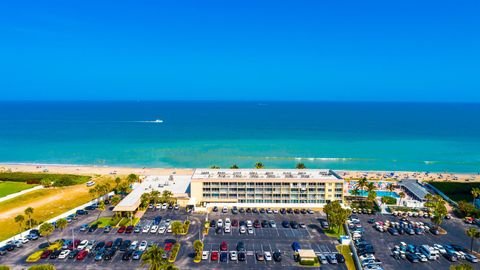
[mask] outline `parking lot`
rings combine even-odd
[[[257,220],[261,223],[263,221],[275,221],[275,227],[269,226],[260,226],[255,229],[252,225],[253,233],[240,233],[239,226],[231,226],[231,232],[227,233],[223,230],[217,232],[214,227],[210,228],[208,235],[204,239],[204,251],[208,251],[210,255],[212,251],[220,251],[220,246],[223,241],[228,245],[228,251],[235,250],[238,243],[243,242],[245,246],[245,251],[246,257],[245,261],[232,261],[228,258],[224,263],[219,260],[212,261],[210,256],[199,264],[190,263],[187,267],[217,268],[254,269],[273,269],[281,267],[288,269],[296,269],[301,268],[298,263],[294,259],[294,252],[292,248],[292,242],[298,242],[303,249],[312,249],[318,253],[337,253],[336,248],[337,240],[325,236],[319,226],[318,218],[326,218],[319,213],[311,214],[289,214],[243,213],[233,214],[229,211],[228,213],[215,212],[208,215],[208,220],[217,222],[221,218],[224,222],[226,218],[240,222],[249,220],[253,222]],[[264,254],[266,251],[272,253],[279,250],[283,256],[281,262],[272,261],[259,261],[255,258],[257,253]],[[294,221],[305,224],[305,228],[285,228],[281,225],[283,221]],[[341,263],[336,265],[322,265],[322,269],[346,269],[346,265]]]
[[[467,227],[461,220],[455,218],[448,220],[444,220],[441,227],[449,233],[442,235],[434,235],[430,233],[426,233],[419,235],[416,234],[412,235],[405,234],[401,235],[392,235],[388,232],[380,232],[373,228],[373,224],[369,224],[368,220],[373,218],[377,221],[398,221],[399,218],[389,215],[366,215],[358,214],[357,216],[365,230],[363,234],[363,238],[371,243],[375,248],[375,257],[382,262],[381,266],[385,269],[433,269],[437,270],[444,269],[448,269],[453,264],[442,255],[438,260],[424,262],[412,263],[405,259],[395,259],[392,255],[392,249],[396,245],[400,245],[400,241],[417,246],[421,245],[448,244],[456,244],[470,249],[470,238],[466,236],[465,231]],[[413,221],[432,222],[427,218],[409,218]],[[476,244],[478,246],[478,239]]]

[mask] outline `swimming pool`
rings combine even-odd
[[[387,191],[378,190],[380,191],[376,191],[377,197],[392,197],[397,199],[401,197],[395,192]],[[360,196],[368,196],[368,193],[369,192],[360,190],[359,193]],[[350,190],[349,193],[352,194],[352,190]]]

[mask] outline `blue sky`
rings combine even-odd
[[[480,102],[480,1],[240,1],[12,1],[0,1],[0,100],[157,100],[315,100],[366,101],[457,101]]]

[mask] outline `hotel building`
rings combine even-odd
[[[254,206],[263,205],[271,207],[286,207],[290,206],[294,207],[305,206],[320,206],[331,201],[339,200],[343,202],[344,194],[344,180],[337,174],[331,170],[319,170],[309,169],[295,170],[273,169],[196,169],[192,176],[190,186],[191,197],[200,205],[215,204],[219,204],[223,205],[228,204],[243,206],[249,205]]]

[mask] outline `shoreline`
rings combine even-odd
[[[192,174],[195,168],[164,168],[142,167],[95,165],[58,164],[44,163],[0,163],[0,172],[4,172],[8,171],[15,172],[34,172],[38,173],[42,172],[71,174],[102,175],[126,175],[132,173],[143,175],[153,174],[164,175],[173,173],[183,175]],[[480,182],[480,174],[476,173],[433,172],[405,171],[366,170],[338,170],[332,169],[345,179],[360,178],[365,177],[370,180],[398,180],[408,178],[412,178],[424,181],[444,181],[467,182]]]

